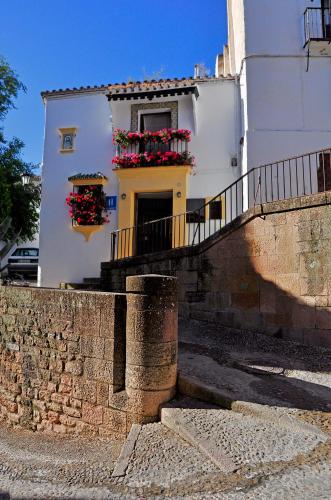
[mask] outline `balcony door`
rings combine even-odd
[[[140,115],[140,131],[142,132],[146,130],[151,132],[155,132],[161,130],[165,128],[171,128],[171,112],[159,112],[157,113],[148,113]],[[144,146],[144,150],[148,152],[167,151],[169,150],[169,144],[155,143],[151,142]]]
[[[164,220],[165,217],[171,217],[173,213],[173,205],[172,192],[161,192],[159,193],[140,193],[136,195],[136,254],[141,255],[159,251],[167,250],[172,248],[172,218]]]
[[[331,37],[331,0],[321,0],[322,14],[322,24],[323,38],[326,39],[330,39]]]

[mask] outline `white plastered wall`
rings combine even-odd
[[[109,195],[117,195],[117,184],[111,168],[112,149],[110,113],[106,97],[101,93],[47,99],[46,107],[45,142],[42,175],[42,194],[40,228],[40,273],[39,282],[40,286],[57,287],[61,281],[72,282],[81,282],[83,277],[98,276],[100,272],[100,262],[109,258],[110,247],[109,232],[116,227],[116,213],[110,215],[111,223],[104,226],[104,231],[93,235],[87,243],[82,235],[71,231],[71,222],[65,200],[73,185],[68,181],[68,177],[80,173],[94,173],[100,171],[110,179],[104,191]],[[77,135],[75,139],[75,152],[63,154],[59,153],[60,146],[59,127],[77,127]]]

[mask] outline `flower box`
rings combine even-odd
[[[101,231],[103,225],[109,222],[106,210],[105,196],[102,187],[104,178],[95,179],[101,181],[94,184],[90,185],[81,177],[75,176],[76,179],[70,178],[71,182],[78,182],[78,184],[74,184],[77,190],[76,192],[70,192],[69,196],[66,199],[66,203],[69,207],[69,214],[72,220],[72,227],[73,231],[83,233],[87,242],[93,233]],[[84,185],[80,183],[84,181]]]
[[[115,156],[112,161],[116,168],[127,168],[150,167],[161,166],[194,165],[194,157],[190,153],[186,152],[179,153],[172,151],[149,153],[148,152],[142,153],[126,153],[119,156]]]
[[[99,232],[103,230],[103,225],[72,225],[72,230],[76,232],[80,233],[84,235],[85,241],[89,241],[93,233]]]
[[[139,143],[140,144],[145,144],[149,142],[164,144],[174,141],[190,142],[191,138],[191,131],[184,129],[168,129],[166,128],[161,130],[153,132],[149,131],[139,132],[133,132],[125,130],[120,129],[116,129],[113,135],[113,143],[119,146],[123,149],[125,149],[130,145]]]

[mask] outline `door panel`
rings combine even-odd
[[[149,198],[137,197],[136,203],[137,217],[136,246],[136,254],[139,255],[170,249],[172,246],[172,222],[171,218],[164,220],[159,220],[172,215],[172,198]]]

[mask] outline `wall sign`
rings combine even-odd
[[[106,206],[107,210],[116,210],[117,208],[117,196],[106,196]]]

